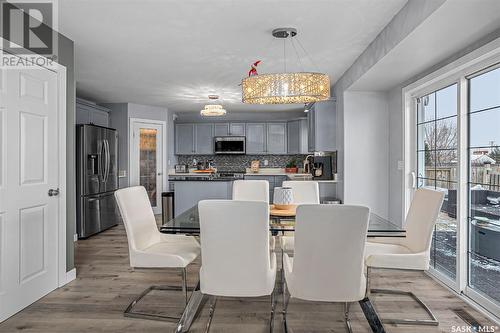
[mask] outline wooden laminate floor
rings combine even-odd
[[[175,323],[125,318],[122,313],[131,300],[149,286],[155,284],[180,285],[180,272],[168,269],[133,270],[129,267],[127,242],[123,226],[119,225],[98,235],[76,243],[76,256],[77,280],[49,294],[9,319],[0,324],[0,332],[12,332],[16,331],[37,332],[174,332]],[[483,325],[493,325],[489,320],[423,273],[381,270],[374,270],[373,287],[386,287],[412,290],[428,304],[440,321],[440,327],[404,326],[385,325],[387,332],[452,332],[452,325],[466,325],[452,310],[458,308],[465,308]],[[257,298],[252,300],[236,299],[220,299],[217,304],[211,332],[268,332],[268,322],[270,307],[270,298]],[[303,302],[292,299],[289,308],[288,322],[292,332],[346,332],[343,320],[342,305]],[[413,301],[400,297],[377,296],[373,301],[379,313],[426,317]],[[169,313],[182,311],[180,293],[174,292],[156,292],[142,301],[139,308]],[[369,327],[357,303],[351,307],[354,332],[370,332]],[[194,323],[190,332],[202,332],[206,323],[208,311],[205,306]],[[278,295],[277,313],[275,320],[275,332],[283,332],[281,321],[282,295]],[[196,284],[199,265],[198,261],[189,268],[188,278],[190,285]]]

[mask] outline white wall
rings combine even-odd
[[[345,91],[344,96],[344,203],[366,205],[375,213],[388,219],[389,179],[388,165],[389,157],[389,129],[388,96],[385,92],[363,92]]]
[[[388,99],[388,105],[389,143],[388,169],[389,193],[388,202],[389,220],[395,224],[402,225],[404,220],[403,208],[403,176],[404,170],[400,169],[398,165],[399,161],[404,162],[404,132],[402,98],[402,88],[398,87],[387,93]]]

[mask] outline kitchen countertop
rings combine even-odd
[[[260,168],[258,173],[252,172],[247,167],[245,175],[252,176],[287,176],[291,180],[304,180],[312,176],[308,173],[286,173],[285,169],[279,168]],[[168,174],[169,176],[184,177],[188,178],[195,177],[199,177],[208,176],[209,174],[198,173],[192,172],[192,170],[188,173],[176,173],[172,169]],[[212,179],[198,179],[193,181],[231,181],[235,179],[230,179],[222,178],[224,179],[217,178]],[[337,180],[316,180],[320,183],[337,183]],[[182,179],[180,180],[172,180],[175,181],[190,181],[190,179]]]

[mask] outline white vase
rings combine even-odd
[[[274,189],[273,202],[276,208],[288,209],[293,203],[293,193],[292,188],[286,187],[275,187]]]

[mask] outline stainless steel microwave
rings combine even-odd
[[[222,137],[214,137],[214,150],[215,154],[246,154],[246,144],[244,136],[224,136]]]

